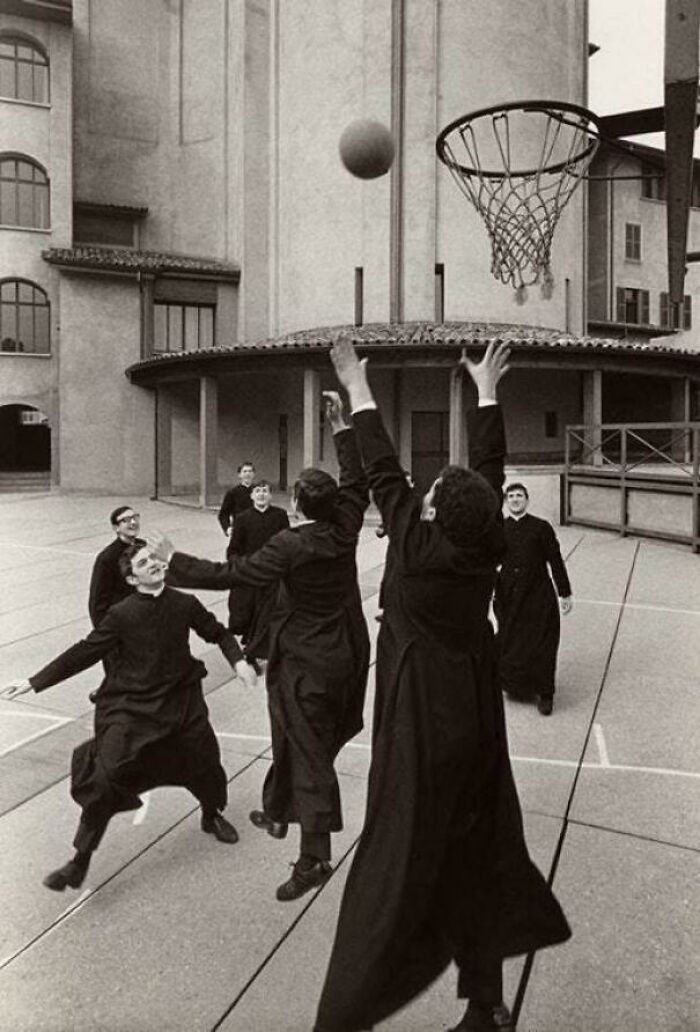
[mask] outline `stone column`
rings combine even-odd
[[[689,423],[691,418],[691,387],[689,377],[676,378],[671,381],[671,422]],[[692,442],[690,433],[684,434],[674,431],[673,457],[677,460],[687,463],[691,462]]]
[[[320,373],[314,369],[305,369],[303,384],[303,467],[314,466],[318,464],[320,452],[320,434],[319,417],[321,400],[320,387]]]
[[[465,463],[466,450],[464,408],[464,381],[461,367],[455,367],[450,371],[449,392],[449,464],[461,465]]]
[[[160,386],[156,391],[156,425],[155,429],[156,441],[156,475],[155,496],[160,498],[172,495],[172,406],[170,394],[168,388]]]
[[[585,435],[586,445],[586,451],[584,461],[586,465],[601,466],[604,462],[601,448],[602,438],[601,424],[603,420],[602,411],[602,373],[600,369],[583,372],[583,421],[586,427]]]
[[[215,377],[202,376],[200,380],[199,439],[199,477],[200,493],[199,502],[201,507],[214,504],[219,500],[218,471],[218,382]]]

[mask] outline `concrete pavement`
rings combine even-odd
[[[78,811],[67,793],[70,750],[89,733],[92,709],[86,696],[100,680],[94,669],[43,693],[0,703],[0,1032],[310,1032],[344,880],[362,820],[368,767],[372,692],[368,693],[367,727],[342,753],[339,763],[346,827],[334,844],[335,875],[320,892],[284,906],[273,895],[296,852],[296,833],[277,843],[248,824],[270,758],[264,688],[245,690],[217,651],[195,638],[194,651],[206,661],[208,701],[231,782],[228,814],[242,834],[237,846],[223,846],[200,832],[195,802],[181,789],[161,789],[147,796],[142,810],[115,818],[81,891],[56,894],[41,887],[42,875],[68,857]],[[574,588],[575,610],[564,622],[554,716],[544,719],[530,706],[507,703],[510,748],[532,854],[553,883],[575,933],[569,943],[538,955],[524,984],[522,958],[506,965],[507,1000],[523,994],[519,1032],[687,1032],[700,1029],[700,907],[700,782],[695,731],[700,713],[700,561],[687,549],[562,527],[560,538]],[[5,495],[0,501],[0,682],[31,674],[58,652],[88,632],[87,587],[94,554],[110,540],[107,514],[121,499],[50,495]],[[162,528],[185,550],[218,558],[224,540],[213,513],[128,498],[141,511],[143,527]],[[455,1023],[461,1011],[452,970],[411,1007],[380,1026],[381,1032],[437,1032]],[[385,546],[368,526],[363,532],[358,559],[365,610],[372,638]],[[224,620],[225,595],[196,593]]]

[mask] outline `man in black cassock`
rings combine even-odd
[[[239,514],[234,523],[229,550],[229,557],[236,556],[246,557],[255,553],[278,532],[289,527],[289,520],[285,509],[271,504],[271,489],[268,481],[260,480],[252,486],[251,493],[252,506]],[[239,587],[232,590],[231,594],[236,612],[240,618],[236,627],[230,628],[241,634],[246,656],[251,661],[266,660],[269,652],[269,625],[276,602],[278,591],[276,583],[263,588]]]
[[[255,679],[234,637],[195,597],[164,586],[167,567],[141,543],[128,548],[120,559],[122,571],[136,591],[112,607],[88,637],[69,648],[28,680],[13,683],[1,693],[12,698],[32,689],[37,693],[72,676],[111,654],[109,672],[96,699],[94,737],[76,748],[71,761],[71,795],[83,809],[74,842],[75,857],[43,879],[48,888],[59,891],[82,884],[94,853],[113,814],[142,806],[138,794],[158,786],[181,785],[197,797],[202,809],[201,828],[222,842],[233,843],[239,838],[235,829],[221,814],[227,803],[227,779],[201,687],[207,669],[189,651],[190,628],[207,642],[217,643],[233,668],[247,681]]]
[[[560,612],[565,616],[572,608],[571,587],[556,535],[550,523],[527,513],[529,497],[526,487],[518,482],[506,487],[505,498],[509,514],[504,523],[506,551],[497,579],[494,600],[494,610],[498,623],[497,646],[499,677],[502,690],[512,697],[523,700],[536,700],[539,712],[544,715],[552,714],[557,656],[560,637]]]
[[[227,557],[230,550],[232,532],[237,516],[252,506],[251,490],[255,477],[255,468],[252,462],[247,461],[240,464],[237,470],[238,484],[226,491],[218,515],[218,519],[223,531],[229,538],[227,545]]]
[[[115,539],[98,553],[94,563],[90,582],[88,606],[90,618],[93,627],[97,627],[111,606],[131,594],[134,589],[125,579],[119,568],[120,558],[138,537],[140,529],[140,517],[131,506],[123,505],[116,508],[110,515],[110,523],[116,535]]]
[[[263,810],[251,812],[252,822],[275,837],[284,837],[289,821],[301,825],[300,854],[290,878],[277,888],[277,900],[292,901],[330,877],[331,833],[342,829],[341,800],[334,762],[341,747],[361,729],[369,659],[369,639],[357,581],[356,548],[369,496],[352,431],[344,423],[338,394],[326,401],[340,468],[339,484],[322,469],[302,469],[294,488],[295,504],[303,519],[292,528],[281,531],[253,556],[232,558],[226,563],[216,563],[175,552],[167,538],[149,538],[156,553],[169,560],[179,585],[222,590],[240,585],[264,588],[279,584],[279,597],[270,629],[269,659],[266,674],[273,760],[263,787]]]
[[[463,1032],[513,1031],[512,1019],[502,1000],[502,959],[566,940],[571,933],[558,903],[526,851],[520,808],[509,762],[502,699],[496,679],[492,628],[487,616],[497,568],[504,550],[501,508],[505,438],[500,407],[495,403],[496,384],[506,370],[507,350],[490,345],[480,365],[461,358],[478,389],[479,407],[468,414],[471,470],[448,465],[422,499],[407,483],[374,401],[364,369],[348,339],[336,342],[331,355],[339,378],[349,393],[354,426],[371,489],[388,534],[392,558],[391,576],[384,581],[384,613],[377,644],[375,715],[366,818],[346,884],[334,943],[316,1020],[316,1032],[354,1032],[371,1028],[423,992],[454,960],[459,970],[458,995],[470,1002],[456,1029]]]

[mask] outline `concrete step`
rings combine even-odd
[[[0,493],[7,493],[37,491],[49,491],[51,483],[49,471],[24,471],[6,470],[0,472]]]

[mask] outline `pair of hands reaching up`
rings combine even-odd
[[[330,355],[338,379],[348,393],[352,409],[372,404],[374,400],[367,378],[367,358],[359,359],[355,348],[349,335],[343,334],[338,337],[333,344]],[[477,388],[479,399],[495,400],[497,384],[508,371],[509,350],[506,344],[490,342],[480,363],[469,359],[464,348],[459,361],[459,366],[467,372]]]

